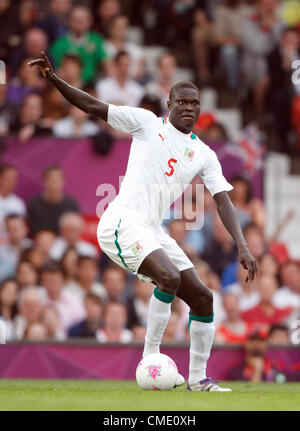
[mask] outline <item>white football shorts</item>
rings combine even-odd
[[[103,214],[99,222],[97,232],[97,236],[99,244],[103,252],[113,261],[127,270],[137,275],[143,281],[152,281],[150,278],[138,273],[139,268],[145,258],[153,251],[162,248],[180,272],[193,266],[193,264],[176,242],[165,232],[161,226],[152,226],[138,219],[129,216],[116,213],[116,211],[109,208]]]

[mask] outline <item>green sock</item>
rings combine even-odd
[[[189,321],[188,328],[190,328],[191,321],[194,320],[206,323],[210,323],[213,322],[214,317],[214,313],[208,316],[201,316],[195,315],[191,313],[189,313]]]
[[[174,299],[176,295],[174,294],[170,294],[166,292],[160,290],[156,287],[153,292],[154,296],[161,301],[167,303],[171,303]]]

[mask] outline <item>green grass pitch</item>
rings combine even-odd
[[[300,383],[287,383],[283,384],[269,383],[252,384],[248,383],[226,382],[226,386],[232,387],[233,393],[227,393],[187,392],[184,386],[167,392],[159,391],[143,391],[139,389],[135,381],[79,380],[0,380],[0,411],[36,411],[40,410],[53,411],[118,411],[122,410],[129,411],[144,410],[148,411],[213,410],[229,411],[236,410],[300,410]]]

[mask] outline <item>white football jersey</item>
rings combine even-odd
[[[155,225],[161,224],[164,216],[174,201],[178,199],[195,176],[199,174],[212,196],[218,192],[229,191],[232,187],[223,176],[221,166],[215,153],[192,132],[187,134],[181,132],[172,125],[168,118],[158,117],[150,111],[139,108],[124,106],[117,106],[109,104],[107,121],[114,129],[132,134],[133,138],[125,177],[121,185],[119,193],[109,206],[120,214],[139,219]]]

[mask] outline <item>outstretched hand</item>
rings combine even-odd
[[[244,247],[240,249],[238,255],[239,261],[243,268],[248,271],[248,273],[246,279],[246,283],[249,281],[253,281],[258,275],[258,270],[257,266],[256,261],[252,255],[247,247]]]
[[[28,64],[29,67],[35,66],[35,65],[39,67],[43,76],[46,78],[49,78],[53,76],[53,71],[52,66],[49,60],[44,51],[42,51],[41,54],[42,54],[42,58],[40,58],[30,61]]]

